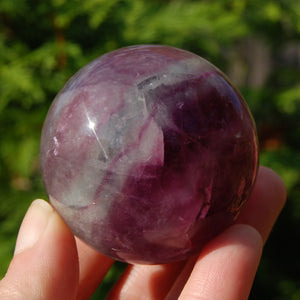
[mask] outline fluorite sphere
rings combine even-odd
[[[172,47],[153,45],[140,45],[117,50],[104,55],[91,62],[72,77],[58,94],[49,111],[42,132],[40,155],[42,176],[49,199],[75,235],[102,253],[124,262],[149,264],[166,263],[181,260],[200,251],[204,244],[235,221],[248,198],[254,184],[258,162],[258,151],[255,126],[248,108],[241,95],[220,70],[202,58],[192,53]]]

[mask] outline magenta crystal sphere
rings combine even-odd
[[[184,259],[200,251],[204,244],[234,222],[245,204],[254,185],[258,163],[258,150],[255,126],[248,108],[239,92],[218,69],[202,58],[192,53],[172,47],[153,45],[140,45],[117,50],[104,55],[91,62],[72,77],[57,96],[48,113],[42,132],[40,155],[42,176],[47,193],[52,204],[71,229],[74,234],[102,253],[125,262],[150,264],[171,262]]]

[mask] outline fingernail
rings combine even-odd
[[[44,200],[34,200],[30,206],[24,218],[19,231],[15,248],[14,254],[17,254],[25,250],[34,246],[39,239],[46,228],[49,221],[50,217],[53,212],[53,208]]]

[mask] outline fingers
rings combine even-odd
[[[15,254],[5,277],[0,284],[0,299],[7,298],[14,300],[23,299],[41,299],[46,300],[51,299],[79,299],[77,300],[89,299],[105,275],[112,264],[113,260],[100,254],[96,251],[88,246],[78,239],[75,240],[73,235],[63,221],[48,203],[42,200],[37,200],[32,203],[25,217],[20,228],[15,249]]]
[[[72,234],[65,224],[49,204],[42,200],[36,200],[31,205],[22,223],[17,240],[15,254],[12,260],[5,278],[0,282],[0,299],[7,299],[15,300],[24,299],[41,299],[45,300],[52,299],[76,299],[76,295],[79,275],[78,259],[75,240]]]
[[[79,258],[79,266],[80,272],[78,293],[77,300],[82,300],[89,299],[100,283],[103,279],[107,272],[113,264],[114,260],[101,254],[92,248],[87,245],[79,239],[76,238],[77,245]]]
[[[108,299],[115,300],[113,299],[123,300],[127,299],[129,300],[152,299],[164,299],[169,290],[184,264],[184,262],[175,263],[166,265],[137,265],[129,266],[123,274],[108,297]]]
[[[272,170],[268,168],[264,167],[260,167],[257,177],[256,183],[251,196],[246,206],[239,219],[238,218],[238,223],[248,224],[256,228],[263,238],[264,242],[266,241],[274,224],[284,205],[286,200],[286,189],[284,184],[281,178]]]
[[[286,190],[282,180],[275,172],[270,169],[264,167],[260,167],[254,189],[248,202],[238,221],[239,224],[245,224],[251,226],[256,229],[261,236],[264,243],[268,237],[273,226],[286,200]],[[175,282],[169,295],[175,299],[179,296],[181,290],[186,281],[186,273],[191,272],[193,277],[202,276],[202,274],[197,272],[197,268],[192,271],[192,267],[187,265],[185,268],[185,274],[180,274]],[[205,261],[206,258],[203,257],[203,250],[200,254],[200,258]],[[210,248],[210,244],[214,243],[214,240],[206,246]],[[191,276],[187,281],[193,280]],[[249,292],[245,289],[245,295]],[[192,287],[184,289],[187,291]],[[245,277],[245,279],[249,279],[249,277]],[[244,298],[236,298],[240,300]],[[255,269],[255,264],[252,265]],[[219,249],[223,252],[222,248]],[[255,251],[257,250],[253,249],[251,250]]]
[[[240,300],[248,297],[261,255],[263,243],[262,239],[258,232],[252,227],[245,225],[235,225],[223,233],[206,246],[195,263],[195,258],[191,258],[184,267],[184,262],[168,265],[147,266],[139,265],[130,266],[120,279],[110,295],[107,299],[117,299],[121,300],[130,299],[134,300],[143,299],[151,299],[155,300],[164,299],[170,300],[177,299],[185,299],[189,300],[198,299],[209,299]]]
[[[251,196],[237,223],[246,225],[255,228],[261,236],[263,242],[265,242],[268,237],[273,226],[286,200],[286,189],[280,177],[273,171],[264,167],[260,167],[257,177],[256,183]],[[184,293],[193,292],[198,293],[198,290],[194,290],[195,286],[191,286],[190,282],[197,278],[203,277],[203,274],[199,270],[199,266],[203,266],[206,263],[207,257],[203,257],[203,253],[211,247],[211,243],[215,243],[214,239],[200,254],[201,265],[198,261],[194,269],[190,268],[191,276],[188,280],[188,283],[182,296],[185,300],[186,294]],[[182,282],[185,282],[186,274],[180,274],[175,282],[169,295],[175,299],[178,297],[182,288]],[[256,248],[247,248],[250,251],[249,258],[252,251],[253,262],[248,266],[253,267],[252,271],[256,270],[255,258],[259,251],[259,242]],[[247,299],[247,295],[250,290],[244,285],[244,298],[234,298],[233,294],[227,299]],[[252,284],[252,277],[246,276],[242,278],[245,279],[244,284]],[[242,267],[244,262],[236,260],[240,267]],[[237,267],[233,268],[233,264],[230,270],[238,271]],[[220,247],[218,251],[221,251],[225,253],[223,247]],[[211,255],[209,257],[213,260],[218,258]],[[214,299],[212,295],[206,299]],[[233,273],[230,278],[234,278],[235,273]],[[189,268],[187,265],[186,270],[187,274]],[[214,276],[213,270],[211,276]],[[209,290],[208,285],[206,285],[207,289]],[[222,238],[224,234],[220,234]],[[228,286],[231,282],[227,282]],[[219,236],[217,240],[221,237]]]
[[[250,291],[257,268],[260,260],[263,244],[261,236],[253,227],[246,225],[234,225],[221,234],[206,246],[201,253],[186,284],[181,293],[179,299],[183,300],[205,299],[216,300],[220,299],[227,300],[238,300],[247,299]],[[178,299],[172,290],[166,299]]]

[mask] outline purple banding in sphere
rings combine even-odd
[[[221,71],[202,58],[190,52],[171,47],[155,45],[139,45],[120,49],[101,56],[84,67],[71,78],[56,97],[49,111],[43,127],[40,152],[42,178],[51,203],[69,226],[74,234],[103,254],[125,262],[150,264],[167,263],[185,259],[201,250],[206,243],[236,220],[249,197],[255,181],[258,163],[258,148],[255,125],[248,108],[241,95]]]

